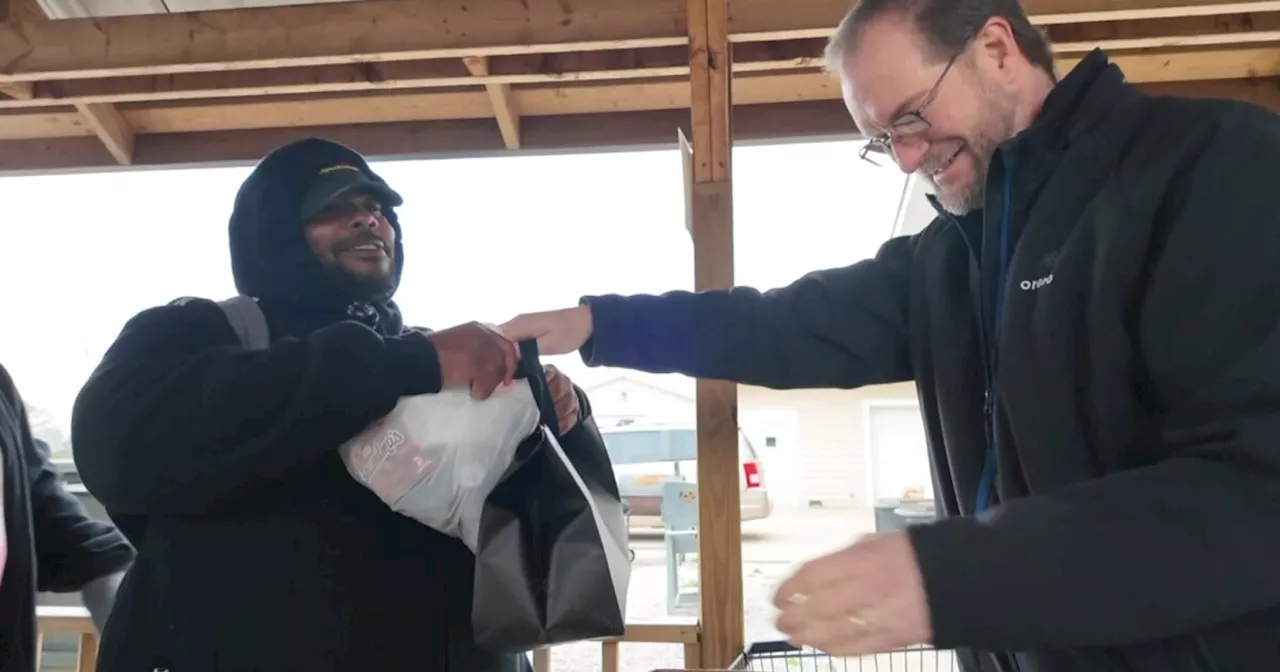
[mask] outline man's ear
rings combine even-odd
[[[1009,59],[1020,52],[1011,26],[1006,19],[999,17],[991,17],[975,35],[972,47],[981,64],[986,66],[996,71],[1008,72]]]

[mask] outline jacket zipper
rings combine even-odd
[[[1002,197],[1000,221],[997,231],[998,239],[998,255],[993,296],[989,299],[983,278],[985,268],[982,262],[981,248],[975,247],[969,235],[955,217],[947,215],[951,223],[957,229],[978,266],[978,302],[979,335],[985,378],[985,386],[983,402],[984,429],[986,449],[983,466],[975,494],[972,515],[982,514],[990,504],[998,469],[997,458],[999,439],[997,424],[997,395],[995,390],[998,338],[1003,316],[1003,308],[1007,274],[1011,255],[1011,173],[1005,168],[1002,180]],[[1018,672],[1021,667],[1015,654],[996,653],[993,658],[997,668],[1004,672],[1006,660],[1011,663],[1013,672]],[[992,304],[991,320],[986,319],[988,299]],[[1218,672],[1211,668],[1205,672]]]
[[[978,291],[976,296],[979,326],[979,337],[984,373],[985,386],[983,402],[984,430],[986,449],[983,466],[976,491],[972,514],[980,514],[989,506],[994,489],[998,468],[996,457],[999,444],[999,434],[997,430],[997,395],[995,390],[996,352],[1003,313],[1003,300],[1011,248],[1011,174],[1006,170],[1003,177],[1001,218],[997,233],[999,237],[997,272],[991,311],[987,310],[988,300],[985,284],[982,280],[984,268],[981,251],[957,219],[947,212],[946,217],[959,232],[978,268]]]

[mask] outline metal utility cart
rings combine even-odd
[[[781,641],[754,643],[725,671],[700,670],[659,670],[654,672],[959,672],[960,668],[953,652],[925,646],[913,647],[880,654],[847,658],[835,657],[815,650],[798,648]]]

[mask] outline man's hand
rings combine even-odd
[[[557,422],[560,435],[568,433],[579,422],[579,407],[577,395],[569,378],[552,365],[546,365],[544,370],[550,393],[552,397],[557,416]]]
[[[517,345],[494,328],[477,322],[471,322],[427,335],[437,350],[441,371],[442,389],[469,388],[473,397],[479,399],[487,399],[498,386],[511,382],[515,374],[519,358]]]
[[[932,632],[929,608],[913,546],[906,532],[891,532],[866,537],[845,549],[806,563],[778,589],[774,602],[781,612],[776,626],[795,644],[810,646],[836,656],[853,656],[887,651],[907,646],[932,642]]]
[[[572,308],[519,315],[501,326],[500,331],[513,341],[517,342],[532,338],[536,339],[540,356],[550,356],[568,354],[581,348],[591,335],[593,328],[592,312],[588,306],[578,306]]]

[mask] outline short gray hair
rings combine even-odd
[[[844,17],[829,41],[824,52],[826,71],[836,75],[841,75],[845,58],[854,50],[862,28],[874,20],[895,14],[912,22],[922,37],[929,56],[938,61],[949,59],[960,50],[989,19],[996,17],[1005,19],[1011,26],[1017,45],[1027,59],[1056,79],[1051,45],[1046,35],[1033,25],[1017,0],[859,0]]]

